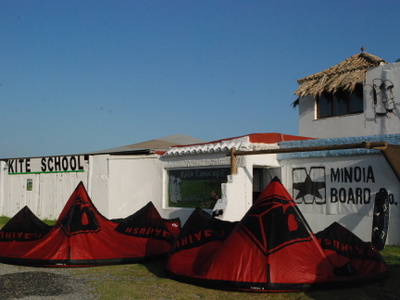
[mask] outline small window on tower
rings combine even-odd
[[[354,91],[352,92],[339,91],[334,94],[330,93],[324,93],[317,97],[317,118],[323,118],[339,116],[343,116],[353,114],[362,113],[364,109],[363,104],[363,96],[362,85],[358,85]]]

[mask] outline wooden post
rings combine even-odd
[[[236,154],[236,148],[234,147],[232,148],[231,149],[230,155],[231,165],[231,175],[233,175],[237,174],[237,158],[235,152]]]

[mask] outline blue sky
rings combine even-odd
[[[296,99],[297,79],[322,71],[359,52],[362,45],[370,53],[394,63],[400,56],[400,1],[296,1],[252,1],[184,0],[180,1],[92,0],[0,0],[0,158],[73,154],[112,148],[176,134],[184,134],[209,141],[260,132],[276,132],[298,135],[298,110],[291,107],[291,103]]]

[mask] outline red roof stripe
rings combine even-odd
[[[253,133],[255,134],[250,134],[248,135],[251,143],[265,143],[265,144],[282,142],[283,141],[304,140],[311,139],[307,137],[306,137],[276,133]]]
[[[284,141],[303,140],[312,139],[312,138],[300,136],[290,135],[278,133],[254,133],[246,135],[240,136],[217,140],[209,142],[196,144],[186,145],[176,145],[171,148],[179,148],[200,145],[214,144],[226,141],[242,138],[248,136],[251,143],[260,143],[269,144],[276,143]]]

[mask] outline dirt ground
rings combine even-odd
[[[1,294],[0,298],[3,300],[16,299],[47,299],[51,300],[76,299],[96,299],[96,297],[90,289],[84,278],[80,278],[74,277],[69,269],[65,268],[40,268],[0,264],[0,288]]]

